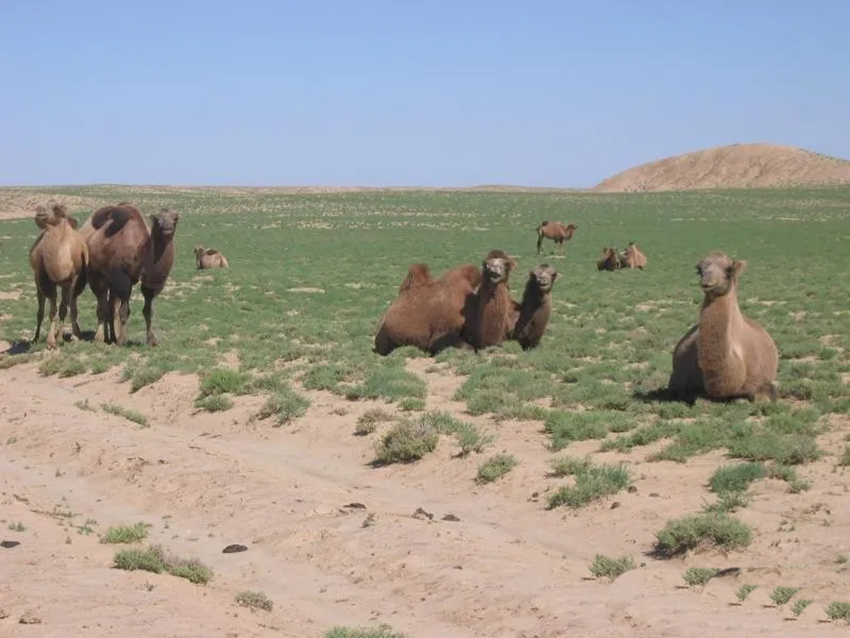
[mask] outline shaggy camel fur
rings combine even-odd
[[[375,339],[375,352],[385,356],[397,347],[412,345],[433,355],[448,347],[468,347],[461,336],[464,325],[464,310],[467,298],[473,294],[481,274],[474,265],[465,265],[449,270],[437,280],[430,280],[430,272],[424,264],[416,264],[410,268],[398,298],[394,300],[380,321]],[[422,278],[423,272],[428,274],[427,280]]]
[[[152,329],[153,300],[164,287],[176,256],[173,239],[179,218],[179,213],[166,209],[152,216],[150,230],[140,211],[132,204],[122,203],[115,206],[106,206],[94,212],[87,224],[88,245],[91,259],[89,277],[89,284],[98,301],[97,313],[98,323],[95,339],[99,341],[113,341],[120,345],[126,342],[126,323],[130,313],[129,302],[133,286],[140,281],[144,301],[143,314],[145,318],[148,345],[155,346],[158,342]]]
[[[622,266],[619,253],[615,247],[604,247],[602,253],[602,257],[597,262],[597,267],[599,271],[605,270],[610,271],[617,270]]]
[[[399,295],[416,286],[428,283],[432,281],[431,277],[430,268],[425,263],[418,263],[410,266],[406,277],[400,286],[398,290]]]
[[[536,230],[538,236],[537,245],[537,254],[539,255],[542,251],[542,244],[544,237],[555,241],[563,252],[564,242],[570,240],[573,236],[574,232],[577,228],[577,225],[573,223],[565,224],[558,222],[543,221]]]
[[[78,232],[76,219],[68,216],[64,205],[54,203],[49,211],[44,205],[36,208],[35,223],[43,231],[29,251],[29,261],[34,274],[38,301],[37,324],[33,341],[38,341],[43,320],[45,297],[50,301],[49,314],[49,326],[46,342],[47,348],[56,348],[56,339],[62,337],[64,320],[69,307],[72,327],[72,338],[81,338],[81,333],[78,321],[77,298],[86,287],[89,253],[85,242]],[[59,320],[57,326],[57,287],[61,288],[61,300],[58,312]]]
[[[644,269],[647,264],[647,259],[644,253],[638,248],[634,242],[629,242],[628,246],[620,255],[620,262],[624,268],[636,269],[634,268]]]
[[[512,335],[513,339],[517,340],[524,350],[537,347],[546,329],[550,318],[552,306],[551,292],[555,281],[560,277],[555,268],[544,263],[538,266],[530,272],[526,285],[521,304],[516,305],[518,316]]]
[[[213,249],[206,249],[202,246],[196,246],[194,250],[196,258],[197,269],[225,268],[229,265],[224,255],[217,250]]]
[[[484,259],[481,274],[481,281],[476,293],[469,297],[465,312],[467,322],[463,333],[464,337],[476,350],[503,343],[511,334],[517,320],[516,305],[509,293],[509,276],[511,271],[516,268],[516,262],[501,250],[491,250]]]
[[[778,353],[774,341],[764,328],[755,321],[743,316],[738,305],[738,289],[740,276],[746,265],[746,261],[732,260],[723,252],[713,252],[697,264],[697,270],[704,296],[698,324],[692,327],[678,343],[673,351],[673,369],[668,385],[668,392],[675,398],[689,398],[701,394],[713,399],[747,398],[751,401],[762,399],[776,400],[777,392],[775,382],[778,366]]]

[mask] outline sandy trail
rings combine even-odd
[[[814,605],[794,622],[754,592],[743,606],[730,605],[742,580],[731,577],[715,580],[701,592],[682,588],[681,575],[689,564],[755,567],[779,560],[789,568],[751,572],[748,582],[807,585],[827,599],[850,599],[846,576],[827,565],[848,535],[847,478],[822,480],[824,491],[810,494],[830,510],[828,527],[815,515],[795,519],[804,548],[788,544],[770,550],[771,535],[763,535],[751,550],[728,558],[713,552],[700,562],[658,561],[648,556],[655,532],[672,516],[699,510],[706,493],[700,487],[717,465],[717,455],[693,459],[685,466],[668,463],[641,464],[642,454],[620,457],[633,465],[637,491],[587,508],[579,512],[545,511],[543,494],[559,482],[545,478],[547,453],[538,423],[488,424],[500,433],[494,451],[509,450],[523,460],[513,473],[495,485],[479,486],[472,480],[483,455],[455,459],[452,441],[445,439],[431,457],[411,466],[370,467],[373,438],[351,436],[356,416],[375,403],[349,403],[329,394],[315,392],[309,413],[294,425],[277,428],[250,418],[262,399],[241,397],[233,410],[219,414],[196,413],[192,406],[198,379],[171,374],[134,394],[112,373],[68,379],[42,378],[30,364],[0,372],[0,537],[22,544],[0,552],[0,605],[10,616],[0,622],[0,636],[109,636],[121,634],[155,636],[320,636],[333,625],[389,625],[414,637],[641,637],[645,636],[846,635],[846,627],[822,623],[822,606]],[[217,574],[208,586],[197,586],[169,575],[121,572],[110,567],[115,549],[80,531],[89,518],[95,532],[141,520],[151,524],[150,540],[178,554],[202,559]],[[767,529],[801,504],[767,481],[748,521]],[[647,565],[609,584],[589,580],[588,566],[596,553],[630,554]],[[428,359],[410,366],[430,382],[429,408],[460,409],[450,398],[459,381],[442,372],[427,372]],[[93,408],[107,401],[146,413],[151,425],[145,429],[119,417],[75,407],[87,399]],[[262,590],[276,603],[273,612],[252,612],[232,602],[237,591]],[[248,545],[248,552],[223,555],[222,548],[232,542]],[[17,623],[27,610],[43,619],[38,626]],[[420,507],[434,515],[431,520],[411,516]],[[26,527],[21,533],[6,528],[17,521]]]

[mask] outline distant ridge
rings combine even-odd
[[[670,157],[637,166],[610,177],[590,189],[594,192],[643,192],[730,188],[759,188],[793,186],[836,185],[850,184],[850,161],[813,152],[801,148],[761,143],[750,143],[717,147]]]

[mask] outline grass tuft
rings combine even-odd
[[[793,587],[777,586],[770,594],[770,599],[778,606],[784,605],[801,589],[798,587]]]
[[[751,592],[757,589],[758,585],[747,584],[743,584],[738,589],[735,594],[739,601],[742,602],[748,597]]]
[[[389,625],[381,625],[380,627],[372,629],[368,628],[335,627],[325,633],[324,638],[406,638],[405,634],[393,632]]]
[[[749,545],[752,539],[751,529],[739,520],[724,513],[702,513],[668,521],[664,528],[656,534],[657,541],[656,551],[659,555],[668,557],[680,554],[703,545],[715,546],[727,550],[743,548]]]
[[[144,549],[124,549],[117,552],[114,558],[114,564],[116,568],[130,571],[141,570],[156,573],[167,572],[175,576],[183,578],[197,584],[206,584],[214,575],[211,569],[196,559],[186,559],[170,555],[166,555],[160,546],[155,545]]]
[[[430,423],[421,419],[417,421],[404,420],[399,422],[387,431],[376,446],[376,459],[372,462],[376,465],[386,465],[396,463],[408,463],[416,461],[436,449],[439,437],[437,429]]]
[[[703,586],[721,570],[714,568],[704,568],[692,567],[687,570],[683,576],[683,580],[690,586]]]
[[[269,612],[273,610],[274,603],[262,592],[255,592],[246,590],[238,593],[235,597],[235,602],[240,605],[252,609],[257,609]]]
[[[101,407],[103,411],[113,415],[122,417],[143,427],[148,427],[148,421],[146,416],[136,411],[124,408],[115,404],[103,403]]]
[[[510,472],[518,463],[517,459],[513,455],[499,454],[492,457],[478,466],[477,481],[482,484],[493,482]]]
[[[589,569],[592,575],[597,578],[606,578],[613,580],[628,571],[635,569],[635,563],[631,556],[624,556],[617,558],[613,558],[597,553]]]
[[[123,544],[140,542],[146,538],[148,533],[148,525],[142,522],[139,522],[131,526],[117,526],[108,528],[100,540],[101,543],[108,544]]]
[[[629,485],[631,481],[630,475],[623,465],[609,465],[595,466],[578,462],[574,468],[575,484],[571,486],[563,486],[549,497],[548,508],[552,509],[564,505],[573,508],[580,508],[596,500],[615,494]]]

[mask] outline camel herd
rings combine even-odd
[[[167,208],[151,216],[149,225],[137,207],[124,202],[96,210],[80,229],[62,204],[36,207],[35,223],[42,231],[30,250],[29,259],[35,277],[38,305],[34,342],[38,340],[43,320],[45,300],[50,301],[47,348],[55,348],[63,333],[64,319],[70,307],[73,339],[81,336],[77,314],[77,298],[88,284],[97,299],[97,328],[94,340],[125,344],[131,289],[140,282],[148,346],[159,343],[152,329],[153,301],[166,284],[175,259],[174,237],[180,214]],[[552,289],[560,274],[550,264],[540,264],[529,272],[520,303],[512,298],[508,282],[518,263],[505,252],[494,248],[485,257],[481,266],[463,264],[434,279],[427,264],[411,264],[395,298],[379,321],[373,350],[383,356],[402,346],[413,346],[433,355],[451,346],[476,351],[514,340],[525,350],[539,346],[552,314]],[[772,337],[755,321],[742,315],[738,305],[738,285],[746,262],[731,259],[722,252],[712,252],[696,265],[704,297],[698,321],[675,346],[668,392],[672,398],[690,400],[696,396],[721,399],[777,400],[778,351]],[[606,246],[598,270],[646,268],[647,258],[632,241],[623,252]],[[538,228],[538,255],[544,237],[552,239],[562,248],[578,226],[559,222],[543,222]],[[228,267],[226,257],[216,250],[197,246],[194,251],[198,269]]]
[[[69,216],[64,205],[37,206],[35,219],[36,225],[43,230],[30,250],[29,259],[35,278],[38,300],[37,324],[34,341],[38,340],[43,317],[45,299],[50,300],[49,315],[50,323],[46,343],[48,348],[55,348],[57,338],[62,338],[64,318],[70,306],[73,339],[82,335],[77,320],[77,298],[88,284],[97,299],[97,325],[94,340],[122,345],[126,342],[126,325],[130,312],[129,302],[133,287],[140,282],[144,301],[143,314],[146,323],[147,343],[153,347],[159,343],[152,329],[153,301],[165,285],[175,259],[173,239],[179,219],[177,212],[165,208],[150,217],[150,227],[137,207],[125,202],[97,209],[78,231],[76,219]],[[227,267],[226,259],[218,251],[207,251],[210,260],[201,265],[202,258],[198,256],[198,268]],[[57,310],[57,291],[61,287],[61,301]]]

